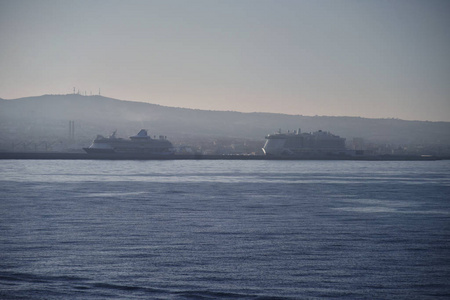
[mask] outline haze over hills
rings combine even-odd
[[[148,129],[150,135],[164,135],[174,142],[189,144],[189,142],[199,138],[203,139],[226,138],[246,139],[264,142],[265,135],[280,130],[296,130],[300,127],[303,132],[323,130],[345,137],[349,142],[354,138],[361,138],[372,143],[386,143],[396,145],[437,145],[446,146],[450,145],[450,122],[407,121],[396,119],[371,119],[351,117],[309,116],[264,113],[244,113],[228,111],[210,111],[168,107],[146,103],[120,100],[101,96],[84,96],[76,94],[66,95],[47,95],[9,100],[0,99],[0,148],[6,148],[13,142],[19,142],[67,139],[69,130],[69,120],[75,121],[75,133],[76,141],[86,146],[97,134],[108,135],[117,129],[117,135],[123,137],[134,135],[141,128]]]

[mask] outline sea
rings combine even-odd
[[[0,165],[0,299],[329,299],[450,299],[450,161],[305,161],[197,160],[110,161],[84,160],[1,160]]]

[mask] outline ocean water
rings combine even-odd
[[[0,299],[314,299],[331,298],[354,299],[421,299],[450,298],[450,161],[398,162],[329,161],[34,161],[0,160]]]

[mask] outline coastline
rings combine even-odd
[[[447,157],[423,156],[409,155],[382,155],[360,156],[336,155],[294,156],[278,156],[256,155],[210,155],[196,154],[152,155],[126,154],[93,154],[69,152],[0,152],[0,160],[88,160],[339,160],[362,161],[430,161],[450,159]]]

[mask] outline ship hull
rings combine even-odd
[[[83,148],[84,151],[89,154],[112,154],[116,152],[112,149],[108,149],[90,148]]]

